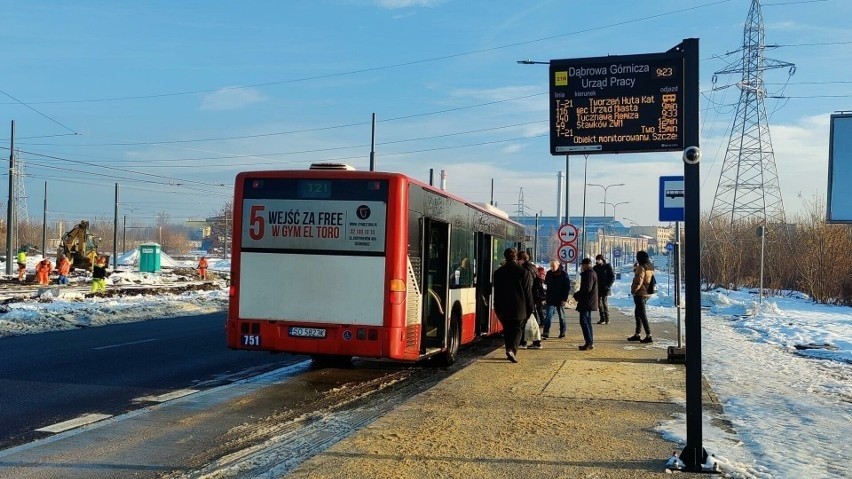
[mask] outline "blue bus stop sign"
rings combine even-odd
[[[684,210],[685,206],[684,187],[684,176],[660,176],[659,201],[659,221],[667,222],[676,221],[684,221]]]
[[[616,258],[620,258],[622,253],[621,249],[619,248],[615,248],[613,251],[613,256]]]
[[[673,243],[669,242],[667,242],[665,247],[667,251],[673,251],[674,247]]]

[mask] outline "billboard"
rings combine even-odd
[[[852,113],[832,114],[830,126],[829,158],[826,220],[830,223],[852,223],[852,190],[849,186],[852,182]]]

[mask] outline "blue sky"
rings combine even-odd
[[[114,183],[121,185],[121,215],[129,214],[135,223],[153,221],[156,212],[167,211],[173,222],[211,215],[230,199],[235,173],[246,170],[305,168],[314,161],[343,161],[363,170],[369,167],[371,113],[377,113],[377,169],[403,172],[428,182],[429,169],[448,171],[448,190],[476,201],[488,201],[493,177],[497,205],[514,214],[522,188],[526,213],[556,214],[557,172],[565,168],[564,158],[549,155],[547,65],[517,65],[519,59],[547,60],[666,51],[687,37],[701,40],[702,209],[709,210],[716,189],[738,90],[731,88],[712,92],[713,74],[739,55],[724,56],[740,47],[750,0],[616,0],[593,2],[539,1],[384,0],[115,2],[86,0],[23,2],[0,0],[3,22],[0,46],[0,156],[7,162],[11,120],[16,122],[16,146],[25,162],[30,218],[42,218],[44,181],[48,181],[48,221],[113,217]],[[763,2],[767,44],[786,45],[766,52],[768,57],[795,63],[798,68],[782,92],[790,99],[766,101],[781,186],[788,217],[826,195],[829,114],[851,108],[852,3],[847,0],[780,0]],[[617,207],[616,216],[643,224],[656,224],[658,177],[683,174],[679,152],[633,155],[591,155],[588,161],[588,183],[626,185],[608,189],[607,202],[630,202]],[[571,215],[582,215],[583,156],[571,159]],[[588,215],[602,215],[603,189],[589,188],[586,198]],[[787,70],[773,70],[764,75],[771,93],[777,93],[788,79]],[[716,86],[736,83],[738,77],[719,76]],[[4,174],[0,195],[6,198],[8,177]]]

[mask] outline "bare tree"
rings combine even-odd
[[[232,222],[233,216],[232,211],[234,202],[230,201],[225,203],[221,209],[214,213],[214,216],[208,218],[211,230],[211,252],[221,253],[224,258],[226,250],[232,245],[232,240],[231,236],[233,227]],[[231,253],[227,250],[227,254]]]

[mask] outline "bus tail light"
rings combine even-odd
[[[390,300],[391,304],[402,304],[405,298],[406,289],[406,285],[404,280],[398,279],[391,279],[389,283]]]
[[[236,295],[236,287],[235,285],[231,285],[229,288],[229,298],[234,298]]]

